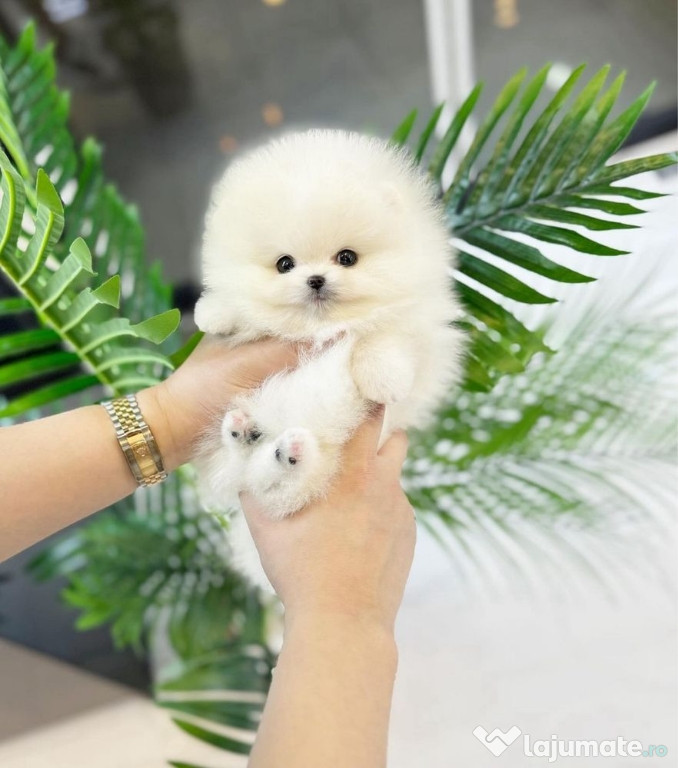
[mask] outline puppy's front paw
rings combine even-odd
[[[317,452],[317,444],[314,437],[310,431],[302,428],[290,428],[281,434],[274,444],[274,456],[279,465],[283,468],[291,470],[307,462]]]
[[[227,412],[222,423],[222,439],[225,445],[231,444],[234,441],[243,445],[251,445],[258,441],[262,436],[262,432],[253,421],[250,416],[240,409],[235,409]]]
[[[234,332],[234,325],[231,310],[218,297],[214,292],[205,292],[198,300],[194,309],[194,320],[199,329],[206,333],[217,335],[228,335]]]

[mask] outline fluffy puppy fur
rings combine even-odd
[[[324,492],[341,459],[342,446],[365,415],[371,401],[387,404],[382,440],[395,428],[423,427],[458,376],[462,335],[449,324],[459,313],[451,287],[452,252],[434,189],[406,152],[377,139],[343,131],[315,130],[287,135],[248,154],[232,164],[215,188],[206,223],[203,254],[204,292],[196,307],[196,323],[205,332],[223,336],[233,345],[267,336],[311,342],[311,350],[295,370],[272,377],[250,396],[239,398],[224,416],[219,442],[208,446],[197,464],[207,505],[215,507],[237,506],[237,492],[249,490],[274,517],[288,516]],[[267,584],[246,526],[238,514],[233,521],[233,543],[239,568],[257,584]]]

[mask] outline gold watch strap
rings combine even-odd
[[[160,482],[167,477],[156,441],[142,415],[135,396],[130,394],[123,397],[102,403],[113,423],[117,438],[133,475],[140,486],[149,486]]]

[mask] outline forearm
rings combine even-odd
[[[119,445],[110,418],[102,406],[91,405],[38,420],[0,429],[0,562],[47,536],[131,494],[136,489],[136,484]],[[149,389],[139,393],[140,408],[155,437],[169,472],[183,459],[169,439],[164,417]]]
[[[388,726],[393,686],[397,664],[397,653],[392,634],[374,624],[353,618],[316,616],[288,622],[283,649],[276,668],[264,713],[248,768],[315,768],[326,765],[335,768],[383,768],[386,764]]]
[[[0,561],[43,538],[129,495],[136,487],[106,411],[100,406],[89,406],[44,419],[0,429]],[[282,342],[267,340],[235,349],[213,337],[202,342],[184,364],[162,382],[137,394],[140,409],[157,442],[166,470],[170,472],[190,459],[195,440],[221,416],[234,396],[257,386],[268,376],[297,363],[297,348]]]

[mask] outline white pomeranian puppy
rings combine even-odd
[[[452,252],[434,187],[406,152],[384,141],[338,130],[314,130],[287,135],[251,152],[231,165],[216,187],[207,217],[203,252],[204,290],[194,314],[200,330],[222,336],[234,345],[267,336],[312,343],[296,369],[270,378],[257,390],[233,403],[222,421],[219,445],[210,444],[197,464],[206,505],[224,509],[238,507],[237,493],[247,489],[273,517],[288,516],[324,493],[341,460],[342,447],[365,416],[371,402],[387,404],[382,441],[396,428],[423,427],[459,375],[463,335],[450,324],[459,314],[451,284]],[[256,584],[268,585],[241,513],[232,520],[232,539],[236,565]]]

